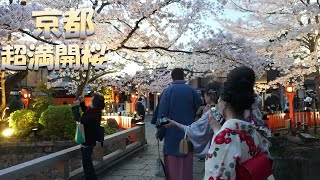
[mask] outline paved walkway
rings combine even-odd
[[[154,125],[150,124],[150,117],[146,117],[146,137],[148,144],[146,149],[137,153],[120,162],[107,170],[99,176],[99,180],[161,180],[164,178],[155,177],[154,172],[156,161],[158,156],[157,153],[157,143],[154,137],[155,128]],[[194,158],[193,171],[193,180],[202,180],[204,172],[204,162],[200,162],[197,158]],[[162,141],[161,144],[160,151],[162,151]]]

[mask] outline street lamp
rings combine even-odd
[[[288,85],[286,88],[286,92],[288,93],[292,93],[293,91],[294,90],[292,85]]]
[[[10,128],[8,128],[6,129],[2,132],[2,135],[5,137],[10,137],[14,132],[14,130]]]
[[[31,96],[31,93],[27,91],[26,91],[21,94],[23,94],[23,98],[27,99],[28,97],[30,100]]]
[[[294,135],[295,133],[295,128],[294,113],[293,101],[295,93],[294,91],[294,87],[291,85],[287,85],[286,87],[286,91],[285,95],[287,96],[289,103],[289,117],[291,121],[291,130]]]
[[[26,108],[27,110],[29,106],[29,102],[31,98],[31,94],[30,90],[24,89],[21,90],[22,99],[21,99],[24,104]]]

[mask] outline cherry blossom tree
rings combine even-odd
[[[315,79],[317,95],[320,95],[319,90],[320,81],[318,60],[319,22],[319,12],[320,6],[319,1],[311,0],[292,0],[288,1],[270,0],[267,1],[263,0],[248,1],[232,0],[227,0],[223,2],[225,11],[239,14],[240,18],[225,18],[222,16],[217,16],[217,18],[225,30],[237,36],[243,37],[252,42],[259,42],[260,46],[258,49],[260,53],[268,57],[270,61],[266,69],[278,69],[281,73],[281,77],[269,83],[270,86],[285,85],[291,82],[297,87],[301,87],[305,79],[311,77]]]
[[[164,88],[168,87],[171,83],[172,82],[170,70],[164,69],[160,70],[147,70],[138,72],[134,77],[133,76],[132,83],[136,86],[136,90],[137,88],[139,94],[159,93],[161,93],[162,92]]]
[[[136,61],[144,66],[153,68],[162,67],[173,69],[167,66],[183,67],[191,72],[195,76],[200,76],[204,73],[209,73],[213,72],[210,68],[215,61],[220,61],[220,63],[216,63],[227,66],[225,62],[233,61],[238,62],[229,54],[223,56],[224,60],[219,59],[224,55],[220,52],[229,48],[223,47],[216,49],[215,39],[201,40],[200,37],[206,35],[207,37],[218,38],[217,41],[223,44],[222,37],[216,36],[213,31],[203,22],[201,15],[207,16],[214,13],[211,8],[217,5],[217,3],[197,0],[198,1],[157,1],[157,3],[150,1],[146,1],[142,3],[139,1],[129,1],[105,2],[99,5],[99,1],[94,1],[93,5],[97,13],[95,17],[96,25],[96,32],[93,38],[87,38],[86,42],[98,42],[102,40],[108,45],[109,53],[116,52],[119,54],[125,54],[122,58],[127,60]],[[216,69],[222,69],[227,70],[231,68],[222,68],[215,64]],[[78,94],[83,92],[84,86],[76,86],[83,88],[78,90]],[[190,33],[195,37],[192,38],[186,38]],[[158,55],[159,57],[147,59],[149,57]],[[186,43],[180,39],[188,39]],[[174,10],[179,10],[178,13]],[[95,73],[94,75],[101,76]]]
[[[88,71],[82,69],[77,71],[70,71],[68,70],[59,72],[59,78],[70,78],[70,88],[77,88],[73,91],[77,95],[83,94],[85,88],[89,83],[95,86],[104,80],[108,74],[121,71],[129,62],[134,62],[145,67],[145,69],[172,69],[175,67],[183,67],[188,73],[188,79],[213,74],[225,74],[233,67],[239,65],[248,65],[254,68],[257,72],[261,72],[263,69],[261,65],[265,63],[266,58],[260,57],[255,46],[253,47],[242,38],[235,38],[230,34],[219,32],[215,33],[210,26],[205,21],[213,15],[219,13],[222,5],[219,1],[203,0],[108,0],[101,1],[97,0],[63,0],[54,2],[47,0],[35,0],[22,7],[15,4],[4,4],[0,7],[0,11],[4,16],[0,16],[0,29],[6,30],[1,36],[4,43],[13,43],[25,41],[25,36],[33,38],[39,43],[46,43],[54,45],[76,43],[81,47],[85,44],[106,44],[107,69],[103,70],[96,70],[91,66]],[[31,17],[32,10],[42,10],[46,8],[66,11],[70,8],[74,7],[83,8],[92,8],[94,11],[95,34],[86,38],[85,40],[73,39],[66,39],[62,36],[59,38],[53,36],[50,40],[40,37],[33,36],[34,24]],[[14,37],[8,40],[9,36]]]
[[[0,4],[0,46],[4,45],[7,43],[11,43],[14,41],[14,37],[11,33],[15,32],[28,33],[22,29],[30,26],[31,12],[33,10],[38,10],[37,6],[32,6],[34,7],[29,6],[27,7],[12,3],[14,2],[10,0],[7,5]],[[0,69],[1,75],[1,93],[0,91],[1,96],[0,103],[0,113],[2,113],[5,108],[7,103],[7,99],[12,89],[22,80],[28,75],[28,71],[20,71],[16,72],[8,71],[1,71]],[[0,58],[0,62],[2,65],[1,56]]]
[[[253,68],[258,76],[264,75],[264,67],[268,64],[268,59],[259,55],[256,48],[242,38],[235,38],[230,34],[220,32],[208,37],[208,40],[200,43],[206,44],[207,48],[203,46],[195,47],[203,50],[192,52],[184,51],[180,50],[180,52],[169,52],[165,50],[140,50],[140,52],[133,52],[130,50],[123,50],[120,52],[109,53],[110,57],[107,67],[110,68],[109,71],[96,71],[92,72],[86,71],[92,75],[78,73],[82,71],[70,71],[67,76],[73,81],[70,85],[69,89],[82,87],[84,89],[88,83],[97,85],[109,80],[110,80],[109,74],[112,73],[119,72],[129,63],[133,62],[143,67],[143,73],[148,72],[145,70],[171,70],[177,67],[183,68],[186,72],[188,81],[197,78],[211,75],[218,76],[226,76],[227,73],[236,66],[243,65],[249,66]],[[148,75],[146,76],[137,75],[142,85],[145,80],[150,80]],[[59,73],[61,77],[66,77],[64,73]],[[129,78],[123,78],[126,83]],[[78,91],[79,96],[80,95],[78,90],[71,90],[74,91]],[[89,82],[85,82],[87,78]],[[159,86],[157,89],[164,86]],[[144,81],[142,77],[146,78]],[[157,85],[158,83],[153,84]]]

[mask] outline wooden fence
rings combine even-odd
[[[310,127],[313,127],[316,119],[316,123],[318,127],[320,124],[320,116],[319,112],[295,112],[294,115],[294,119],[293,119],[296,125],[299,121],[302,124],[307,124],[309,128]],[[273,132],[277,130],[278,129],[288,128],[288,123],[286,123],[289,119],[289,114],[287,113],[283,113],[281,114],[276,114],[268,115],[267,125]]]
[[[285,128],[285,120],[288,119],[288,115],[284,113],[280,114],[278,114],[268,115],[268,119],[267,124],[270,129],[272,132],[276,130],[276,129]]]

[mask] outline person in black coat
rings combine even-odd
[[[102,113],[102,109],[104,109],[104,98],[103,96],[95,93],[90,103],[89,107],[85,107],[82,98],[80,98],[75,102],[75,106],[72,107],[73,114],[76,121],[80,122],[84,126],[85,138],[85,142],[81,144],[82,162],[85,176],[86,180],[95,180],[97,179],[94,168],[92,163],[92,159],[91,155],[93,151],[94,146],[96,145],[96,141],[100,141],[101,137],[100,133],[100,126]],[[80,116],[80,114],[79,110],[80,105],[83,112],[84,112],[82,116]]]
[[[141,96],[135,104],[135,108],[137,113],[141,118],[143,122],[144,121],[145,115],[145,109],[142,103],[142,99]]]

